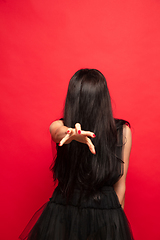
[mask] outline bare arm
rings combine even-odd
[[[50,133],[52,138],[54,142],[58,143],[66,136],[68,129],[68,127],[64,126],[63,122],[62,120],[59,120],[52,122],[49,129],[50,129]]]
[[[119,180],[114,186],[114,189],[119,199],[120,205],[121,203],[122,208],[124,208],[125,196],[126,184],[126,178],[129,164],[129,160],[131,148],[132,142],[132,137],[130,128],[126,125],[124,125],[123,130],[123,134],[125,137],[125,143],[122,148],[122,158],[124,162],[124,173],[123,175]]]
[[[96,154],[94,145],[89,137],[93,138],[96,137],[94,133],[89,131],[85,131],[81,130],[81,125],[78,123],[75,124],[75,128],[69,128],[65,126],[64,125],[62,120],[60,120],[53,122],[50,126],[50,130],[51,136],[54,142],[59,143],[59,146],[61,146],[64,144],[68,144],[73,140],[86,144],[87,144],[90,150],[93,154]]]

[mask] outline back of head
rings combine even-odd
[[[96,138],[92,139],[96,151],[96,155],[93,155],[89,150],[87,145],[74,141],[57,149],[57,156],[53,170],[54,174],[54,180],[58,179],[61,188],[65,195],[70,196],[76,186],[77,188],[95,193],[105,184],[112,185],[122,173],[120,162],[115,153],[117,140],[117,133],[114,119],[112,113],[111,102],[109,92],[105,78],[101,72],[95,69],[81,69],[74,74],[70,81],[66,99],[64,115],[64,124],[65,126],[74,128],[76,123],[80,123],[83,130],[88,130],[93,132],[96,134]]]
[[[111,106],[110,97],[107,85],[106,80],[102,73],[95,69],[81,69],[74,74],[70,81],[67,94],[65,108],[64,119],[65,125],[70,127],[74,127],[75,123],[78,122],[82,124],[82,129],[94,131],[96,134],[96,128],[99,123],[105,119],[105,122],[109,121],[112,126],[113,124],[113,119]],[[107,127],[110,128],[110,126]]]

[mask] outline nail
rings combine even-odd
[[[67,133],[70,133],[70,130],[67,130]]]
[[[96,135],[94,134],[91,136],[96,137]]]
[[[61,146],[61,143],[57,144],[60,146]]]
[[[78,130],[78,134],[81,134],[81,130]]]

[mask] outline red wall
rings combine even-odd
[[[159,221],[160,207],[159,201],[160,197],[160,166],[159,157],[160,129],[159,125],[160,79],[160,1],[154,0],[137,0],[133,1],[125,0],[84,0],[78,1],[72,0],[48,1],[30,0],[21,1],[13,0],[0,0],[0,7],[0,114],[1,125],[0,130],[1,143],[0,164],[1,191],[0,195],[0,239],[5,240],[16,240],[23,229],[33,214],[51,195],[53,190],[52,175],[49,169],[52,159],[52,155],[49,126],[52,121],[61,117],[68,83],[70,78],[76,70],[86,67],[99,69],[106,76],[112,97],[114,113],[116,117],[127,119],[131,123],[133,136],[133,144],[127,181],[127,186],[125,210],[131,224],[133,231],[136,240],[160,239]]]

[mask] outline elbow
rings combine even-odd
[[[125,197],[126,186],[125,183],[122,187],[121,192],[121,198],[124,199]]]
[[[126,185],[124,183],[123,185],[117,186],[115,187],[115,191],[119,200],[120,203],[123,208],[124,204],[125,194],[126,189]]]
[[[123,185],[123,190],[122,191],[124,196],[125,194],[126,188],[126,184]]]

